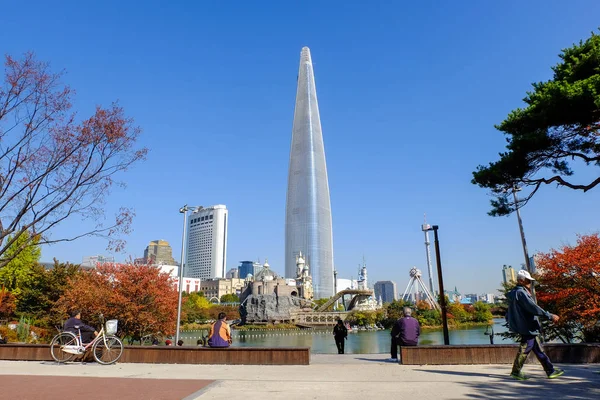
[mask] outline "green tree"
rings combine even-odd
[[[496,216],[507,215],[526,204],[542,185],[554,184],[585,192],[600,184],[597,170],[588,183],[577,183],[568,177],[574,175],[570,163],[574,162],[596,167],[600,166],[600,36],[593,33],[588,39],[563,50],[559,55],[561,61],[553,68],[553,78],[545,82],[534,83],[532,91],[528,92],[524,100],[526,107],[513,110],[496,128],[507,135],[507,151],[500,154],[500,159],[485,166],[480,165],[474,173],[472,183],[491,190],[493,197],[491,215]],[[523,187],[526,191],[517,204],[510,198],[515,186]]]
[[[389,303],[384,306],[385,312],[386,317],[383,322],[383,325],[387,328],[391,327],[397,320],[403,316],[403,308],[406,306],[410,307],[414,307],[410,302],[402,300],[395,300]]]
[[[23,287],[19,299],[17,312],[22,315],[26,315],[34,318],[35,324],[47,327],[54,325],[62,325],[60,318],[56,320],[51,320],[52,310],[56,302],[63,294],[69,285],[69,281],[76,278],[81,271],[79,265],[67,263],[61,263],[54,258],[54,264],[52,268],[48,269],[39,264],[34,266],[31,271],[31,278]]]
[[[226,294],[222,296],[221,297],[220,302],[223,303],[239,303],[240,300],[238,296],[234,294]]]
[[[28,231],[19,237],[6,251],[6,256],[12,260],[0,269],[0,286],[4,286],[8,290],[17,297],[17,305],[19,301],[19,297],[22,292],[24,286],[28,285],[32,280],[33,271],[34,266],[38,264],[41,254],[40,248],[37,244],[38,238],[30,238]],[[7,239],[12,241],[12,236]],[[27,243],[33,243],[30,245]]]
[[[491,311],[491,306],[480,301],[473,304],[473,313],[472,318],[473,322],[492,322],[493,318]]]
[[[322,299],[318,299],[314,300],[315,308],[317,308],[323,305],[331,299],[329,298],[320,298]]]
[[[197,321],[202,321],[206,320],[210,318],[210,310],[213,306],[206,297],[204,297],[203,293],[193,292],[189,294],[186,294],[182,301],[182,307],[183,313],[185,317],[184,321],[188,323],[193,323]]]

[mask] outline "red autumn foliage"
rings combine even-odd
[[[178,293],[169,275],[161,272],[158,267],[146,265],[118,264],[103,264],[92,270],[83,272],[70,282],[62,297],[58,300],[55,311],[66,318],[68,312],[76,308],[82,311],[82,318],[91,322],[95,327],[99,328],[98,316],[101,312],[106,319],[119,319],[119,335],[138,338],[145,335],[160,332],[165,335],[172,335],[175,331],[177,312]]]
[[[12,316],[16,308],[16,300],[14,295],[3,286],[0,290],[0,318],[8,318]]]
[[[102,206],[116,177],[134,163],[145,158],[148,149],[135,147],[140,130],[116,103],[105,108],[98,106],[89,118],[79,119],[72,109],[73,90],[60,82],[63,74],[51,72],[48,64],[38,61],[31,52],[18,59],[7,56],[4,65],[4,79],[0,79],[0,200],[0,269],[36,240],[39,245],[74,240],[87,234],[110,238],[109,247],[119,251],[124,243],[120,236],[129,233],[133,212],[122,208],[112,223],[103,225],[104,210]],[[68,237],[49,236],[58,223],[77,215],[82,221],[80,232]],[[26,232],[30,238],[8,255],[7,250]]]
[[[539,275],[540,285],[536,293],[540,305],[559,315],[561,319],[558,324],[570,324],[575,323],[581,327],[584,340],[599,334],[597,324],[600,319],[600,237],[597,233],[592,235],[582,235],[578,237],[576,246],[564,246],[559,250],[552,250],[548,253],[541,254],[536,262]]]

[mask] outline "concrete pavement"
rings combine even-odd
[[[370,400],[374,398],[411,399],[530,399],[534,400],[567,399],[600,399],[600,365],[561,365],[567,372],[562,378],[548,381],[538,363],[525,365],[524,372],[532,378],[524,382],[511,380],[508,376],[510,365],[406,366],[384,361],[386,355],[313,355],[309,366],[253,366],[154,364],[120,364],[105,366],[92,363],[59,365],[49,362],[28,362],[0,361],[0,386],[8,381],[10,375],[38,375],[88,377],[108,377],[138,379],[200,380],[215,381],[200,392],[186,398],[213,399],[299,399],[357,399]],[[102,399],[97,392],[85,394],[86,400]],[[155,397],[140,393],[140,399],[161,399],[157,392]],[[39,398],[43,398],[44,387],[40,387]],[[176,381],[169,381],[164,385],[174,385]]]

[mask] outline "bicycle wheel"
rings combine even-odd
[[[95,360],[99,363],[105,365],[112,364],[117,362],[121,356],[123,352],[123,344],[120,339],[114,336],[106,336],[105,338],[97,341],[93,346],[92,352]]]
[[[55,336],[52,341],[50,347],[51,355],[53,359],[57,362],[62,363],[66,362],[73,358],[76,355],[62,351],[64,346],[77,346],[78,342],[76,337],[73,333],[67,332],[62,332]]]

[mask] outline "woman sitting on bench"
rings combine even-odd
[[[209,335],[208,343],[210,347],[219,348],[225,348],[230,346],[232,342],[231,334],[229,325],[226,322],[226,314],[222,312],[218,314],[218,321],[211,325]]]

